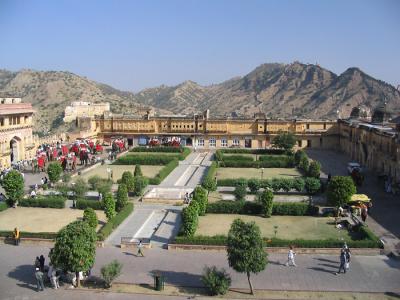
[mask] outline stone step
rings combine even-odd
[[[181,208],[176,208],[178,209],[169,210],[166,216],[161,224],[158,229],[151,238],[151,242],[152,246],[165,247],[178,233],[180,228],[181,220]]]

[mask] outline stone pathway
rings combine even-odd
[[[335,255],[296,255],[296,262],[299,267],[287,267],[283,265],[288,257],[283,254],[269,254],[269,264],[265,270],[256,275],[251,274],[255,289],[317,291],[340,291],[383,292],[400,293],[400,261],[391,259],[385,256],[353,256],[350,271],[346,274],[334,275],[338,268],[339,257]],[[166,251],[159,249],[144,249],[145,257],[136,257],[133,253],[113,247],[97,249],[96,261],[92,273],[95,277],[100,274],[100,268],[104,265],[115,259],[123,264],[122,274],[118,277],[117,282],[153,284],[152,272],[159,271],[165,276],[167,285],[191,286],[202,286],[200,278],[205,265],[225,268],[232,277],[232,288],[239,288],[248,289],[246,275],[238,273],[229,268],[225,251]],[[23,300],[22,296],[32,300],[37,293],[31,289],[35,283],[32,266],[34,257],[44,253],[46,258],[49,248],[28,246],[18,247],[7,245],[0,245],[0,269],[0,298],[3,299],[17,295]],[[46,293],[39,293],[40,296],[53,292],[46,289]]]

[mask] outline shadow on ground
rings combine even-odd
[[[188,287],[196,288],[199,287],[204,287],[204,286],[201,281],[201,275],[188,273],[186,272],[180,272],[161,270],[154,270],[149,273],[153,276],[155,275],[153,274],[158,274],[164,277],[164,281],[166,285],[167,284],[178,286],[182,288],[183,289],[182,291],[186,290],[191,288],[185,288]],[[185,287],[181,286],[185,285]]]
[[[30,288],[28,289],[36,290],[36,281],[34,271],[35,273],[34,267],[31,265],[20,265],[13,270],[8,273],[8,277],[15,279],[20,283],[16,284],[21,287]]]

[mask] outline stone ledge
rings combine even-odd
[[[53,247],[55,243],[53,239],[35,238],[21,238],[20,241],[20,245],[31,245],[44,246]],[[11,238],[5,237],[0,237],[0,243],[7,244],[13,244],[14,242],[15,241]],[[104,243],[103,241],[100,241],[96,242],[96,247],[98,248],[102,248],[104,247]]]
[[[226,251],[226,246],[204,245],[197,245],[175,244],[168,244],[168,250],[194,250],[217,251]],[[296,254],[320,254],[339,255],[340,251],[340,248],[295,248]],[[383,254],[382,249],[376,248],[351,248],[352,255],[361,255],[372,256],[379,255]],[[269,253],[287,254],[288,250],[288,247],[265,247],[265,251]]]

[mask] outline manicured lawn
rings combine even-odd
[[[35,232],[58,232],[63,227],[67,225],[71,222],[83,217],[83,210],[73,209],[67,208],[63,209],[41,208],[19,207],[16,209],[7,209],[6,211],[0,212],[0,230],[13,230],[16,226],[20,231]],[[107,220],[103,211],[96,211],[99,221],[98,230]]]
[[[218,168],[217,173],[217,179],[228,179],[247,178],[245,179],[256,178],[261,179],[262,169],[252,168]],[[264,168],[262,179],[275,178],[290,178],[303,176],[297,169],[293,168]]]
[[[106,180],[108,176],[107,172],[107,168],[110,168],[113,172],[113,181],[115,182],[122,177],[122,173],[125,171],[133,172],[135,169],[135,165],[101,165],[90,171],[81,175],[86,180],[93,176],[97,175]],[[149,178],[153,178],[164,166],[152,165],[141,165],[141,169],[143,173],[143,175]]]
[[[199,217],[199,226],[196,232],[196,235],[212,236],[215,235],[227,235],[231,225],[234,219],[239,218],[246,222],[253,221],[259,226],[263,237],[274,237],[274,226],[278,225],[277,234],[277,238],[288,239],[329,239],[327,238],[338,239],[343,238],[347,240],[352,239],[346,230],[339,230],[334,227],[334,218],[330,218],[303,216],[273,216],[270,218],[264,218],[256,216],[225,214],[208,214],[205,216]]]

